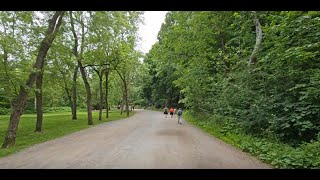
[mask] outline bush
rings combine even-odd
[[[32,114],[36,113],[36,110],[34,109],[26,109],[26,111],[25,109],[23,113],[26,114]]]
[[[276,168],[320,168],[320,138],[316,141],[312,141],[309,143],[305,143],[295,148],[281,142],[276,138],[271,136],[267,138],[262,138],[258,137],[248,134],[244,133],[245,131],[239,128],[231,118],[224,118],[218,115],[214,115],[206,118],[203,114],[197,114],[196,116],[192,116],[190,112],[185,112],[184,116],[186,120],[203,129],[213,135],[223,140],[228,143],[233,145],[239,148],[245,152],[247,152],[255,156],[261,160],[270,164]]]
[[[60,111],[65,112],[71,111],[70,107],[44,107],[43,110],[44,113],[51,112],[62,112]]]
[[[1,108],[0,106],[0,115],[8,115],[10,113],[10,109],[5,108]]]

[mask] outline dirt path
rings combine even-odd
[[[270,168],[270,166],[264,164],[252,157],[213,137],[190,125],[185,123],[181,125],[177,125],[177,118],[164,118],[163,114],[159,112],[143,110],[137,110],[137,114],[127,119],[106,123],[59,138],[54,140],[39,144],[12,155],[0,159],[0,168],[81,168],[131,168],[217,168]]]

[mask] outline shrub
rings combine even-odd
[[[57,111],[61,112],[59,111],[66,112],[71,111],[70,107],[44,107],[43,110],[44,113],[51,112],[59,112]]]
[[[255,156],[261,160],[270,164],[276,168],[297,168],[301,169],[308,168],[320,168],[320,138],[318,134],[318,140],[314,140],[309,143],[304,143],[297,147],[293,147],[280,141],[281,140],[276,139],[276,136],[264,137],[258,137],[251,134],[247,134],[244,130],[239,128],[233,119],[217,115],[210,116],[210,117],[198,114],[196,116],[192,116],[190,112],[186,112],[184,118],[188,121],[230,144],[231,144],[239,148],[245,152],[247,152]]]
[[[5,108],[1,108],[0,106],[0,115],[8,115],[10,113],[10,109]]]

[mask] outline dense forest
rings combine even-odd
[[[77,120],[79,110],[86,111],[87,125],[93,125],[92,110],[99,110],[99,120],[108,119],[109,110],[116,109],[129,116],[131,106],[150,107],[162,110],[165,106],[183,108],[186,120],[211,132],[216,131],[216,135],[245,151],[255,155],[260,159],[271,164],[277,168],[320,168],[320,31],[320,12],[312,11],[200,11],[176,11],[168,12],[158,34],[157,41],[146,55],[136,49],[138,38],[138,24],[143,21],[143,12],[129,11],[86,12],[72,11],[42,12],[10,12],[2,11],[0,15],[0,115],[7,115],[8,124],[3,141],[2,148],[9,148],[15,145],[21,114],[36,113],[35,132],[42,132],[43,113],[55,111],[70,111],[70,121]]]
[[[273,155],[271,163],[285,167],[319,167],[320,159],[319,153],[320,147],[320,63],[319,42],[320,12],[268,12],[262,11],[232,12],[217,11],[219,12],[169,12],[158,35],[158,41],[147,54],[144,61],[148,66],[150,76],[142,91],[149,104],[159,108],[165,106],[179,106],[188,109],[189,114],[198,118],[196,123],[200,126],[219,126],[222,133],[229,132],[242,133],[259,138],[256,147],[242,147],[247,151],[261,155],[261,159],[266,159]],[[278,147],[272,143],[288,144],[288,148]],[[275,154],[267,152],[272,149],[278,149]]]

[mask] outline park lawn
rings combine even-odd
[[[57,138],[77,131],[91,127],[87,123],[87,112],[77,112],[78,120],[72,121],[71,118],[71,112],[53,112],[49,113],[44,113],[43,126],[43,133],[38,133],[34,132],[35,128],[36,120],[36,114],[28,114],[22,115],[17,133],[16,143],[14,147],[12,147],[5,149],[0,148],[0,157],[2,157],[14,153],[31,146],[36,144]],[[106,122],[105,117],[105,112],[103,115],[102,121],[98,121],[99,111],[93,111],[93,121],[95,125],[107,122],[122,119],[127,117],[125,111],[121,116],[119,111],[109,111],[109,118]],[[0,115],[0,134],[1,146],[8,126],[9,116],[7,115]],[[135,112],[130,112],[131,117]]]

